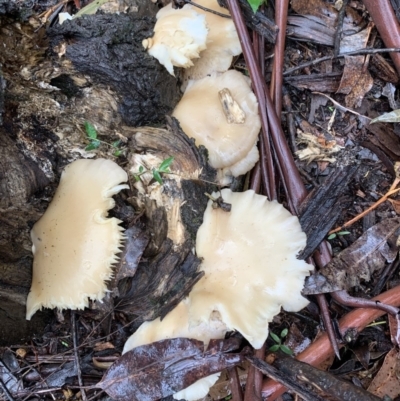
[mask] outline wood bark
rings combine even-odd
[[[21,16],[16,3],[0,2],[0,93],[0,322],[0,346],[21,343],[36,334],[41,334],[51,315],[50,311],[38,312],[30,322],[25,321],[25,301],[30,288],[32,261],[30,230],[43,213],[51,200],[63,169],[65,165],[79,158],[98,157],[112,158],[128,170],[133,153],[145,151],[146,139],[141,139],[141,150],[135,146],[128,129],[142,125],[166,123],[165,115],[171,112],[180,96],[178,79],[168,74],[158,61],[147,55],[141,44],[143,39],[152,35],[156,6],[143,6],[135,0],[137,13],[86,16],[46,30],[34,18],[28,23],[14,19]],[[199,279],[196,269],[198,262],[191,260],[191,280],[184,280],[177,274],[169,284],[154,286],[164,298],[175,302]],[[112,213],[123,220],[126,228],[131,225],[134,214],[140,213],[140,206],[128,200],[135,197],[133,186],[131,191],[119,196],[116,209]],[[96,127],[101,144],[95,152],[85,151],[88,140],[83,127],[86,120]],[[208,170],[204,158],[197,156],[193,159],[199,170],[209,171],[201,178],[213,181],[213,170]],[[113,154],[114,150],[110,144],[117,140],[121,141],[122,156],[117,159]],[[193,244],[193,236],[188,233],[182,243],[182,252],[186,252]],[[163,154],[177,151],[171,135],[168,149],[152,149]],[[157,223],[148,216],[149,227],[157,228]],[[167,255],[171,246],[158,244]],[[181,254],[178,261],[185,263],[188,259]],[[196,207],[198,215],[195,220],[198,226],[200,213]],[[157,148],[157,142],[152,138],[152,146]],[[158,313],[165,313],[165,303]],[[180,252],[180,247],[174,246],[174,252]],[[175,263],[177,270],[181,269],[180,263]],[[205,196],[202,202],[204,210],[206,202]],[[193,141],[190,146],[195,154]],[[154,316],[147,310],[147,316]],[[189,268],[185,264],[182,271]],[[171,188],[178,184],[170,183]],[[12,12],[12,16],[3,14]]]

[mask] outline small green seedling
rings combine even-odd
[[[118,149],[121,144],[120,140],[115,141],[110,144],[106,142],[102,141],[97,138],[98,134],[95,128],[90,122],[86,121],[84,124],[84,127],[89,143],[85,148],[86,151],[91,151],[99,148],[101,144],[102,143],[115,149],[113,155],[117,157],[121,156],[121,155],[123,151],[120,149]]]
[[[251,6],[253,12],[256,13],[258,9],[264,2],[264,0],[247,0],[249,5]]]
[[[269,351],[274,352],[278,351],[279,350],[289,355],[293,355],[293,351],[289,348],[286,345],[282,344],[282,340],[286,337],[288,333],[288,329],[285,328],[282,332],[281,331],[280,337],[271,331],[269,334],[276,344],[275,344],[269,348]]]
[[[172,156],[168,158],[161,162],[160,166],[151,170],[154,180],[158,182],[161,186],[163,183],[162,176],[160,175],[165,174],[171,174],[170,168],[169,168],[172,163],[174,159],[174,157]],[[149,170],[145,170],[143,166],[140,166],[139,169],[138,173],[133,175],[136,181],[139,181],[141,176],[144,174],[149,172]]]
[[[329,235],[327,239],[330,240],[331,240],[337,237],[338,236],[342,236],[350,234],[350,232],[346,231],[341,231],[337,233],[331,233],[333,234]]]

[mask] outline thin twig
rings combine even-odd
[[[326,323],[331,322],[331,318],[328,305],[325,294],[317,294],[316,299],[319,307],[319,311],[321,316],[324,323],[324,327],[326,332],[327,333],[331,343],[336,357],[341,360],[339,349],[338,340],[332,324]]]
[[[231,393],[232,397],[231,400],[234,401],[243,401],[243,396],[242,389],[240,383],[240,381],[237,370],[237,367],[230,367],[232,368],[228,368],[228,373],[230,381]],[[260,395],[261,393],[261,388],[260,390]]]
[[[248,375],[245,388],[244,401],[262,401],[262,394],[261,394],[263,378],[263,374],[258,369],[251,365],[248,370]],[[254,351],[254,357],[259,359],[263,361],[265,357],[266,343],[259,349]]]
[[[274,57],[270,88],[272,101],[274,102],[277,115],[280,119],[282,110],[282,96],[283,76],[282,74],[284,62],[284,55],[288,12],[289,4],[289,0],[281,0],[275,3],[275,20],[277,25],[279,26],[279,30],[274,48]]]
[[[394,189],[399,183],[400,179],[396,178],[388,192],[384,195],[377,201],[367,209],[356,216],[341,226],[329,232],[329,235],[340,231],[350,226],[365,216],[384,202],[392,195],[400,191],[400,188]]]
[[[348,2],[348,0],[344,0],[342,4],[342,6],[339,12],[337,20],[337,26],[334,38],[334,56],[336,57],[339,55],[341,38],[342,38],[343,28],[344,18],[346,14],[346,9]]]
[[[80,391],[81,391],[82,399],[83,401],[87,401],[86,393],[83,387],[83,384],[81,368],[79,357],[77,334],[76,319],[75,311],[71,311],[71,326],[73,340],[74,354],[76,370],[77,370],[78,383],[81,388]]]
[[[289,69],[284,72],[282,76],[287,76],[298,70],[303,69],[307,67],[313,66],[325,61],[332,60],[338,58],[342,58],[346,56],[352,56],[370,54],[387,53],[396,52],[400,52],[400,48],[373,49],[367,48],[356,50],[353,51],[339,54],[336,56],[334,55],[330,56],[326,56],[310,61]]]

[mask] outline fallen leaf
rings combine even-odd
[[[392,126],[387,124],[381,123],[375,124],[370,124],[366,126],[367,130],[374,135],[369,137],[370,142],[376,146],[384,152],[390,158],[394,160],[399,160],[400,156],[400,142],[397,135],[393,130]]]
[[[394,347],[386,356],[381,368],[374,378],[369,387],[368,386],[368,391],[377,396],[382,397],[387,395],[393,399],[397,398],[400,394],[400,382],[398,378],[400,371],[400,357],[399,352]]]
[[[388,122],[395,123],[400,122],[400,109],[395,110],[391,111],[393,112],[385,113],[374,119],[370,122],[370,124],[378,122]]]
[[[373,272],[384,267],[385,264],[393,262],[397,255],[398,251],[396,244],[397,239],[399,235],[400,223],[400,218],[396,217],[397,218],[387,219],[369,229],[356,241],[350,246],[338,254],[331,262],[326,265],[315,274],[306,278],[305,286],[303,290],[303,294],[314,294],[331,292],[351,288],[359,285],[361,280],[369,281]]]
[[[247,349],[237,354],[226,353],[238,348],[240,340],[233,338],[226,340],[215,340],[210,342],[208,349],[204,352],[204,343],[196,340],[183,338],[174,338],[160,341],[135,348],[125,354],[109,368],[98,385],[113,398],[123,401],[153,401],[173,394],[187,387],[199,379],[243,362]]]
[[[391,198],[387,199],[390,201],[397,215],[400,215],[400,200],[390,199]]]

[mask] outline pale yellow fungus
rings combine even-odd
[[[68,165],[62,174],[59,186],[43,217],[35,224],[31,232],[34,259],[32,285],[27,301],[27,319],[29,320],[35,312],[43,307],[63,309],[82,309],[88,306],[88,298],[101,301],[107,290],[106,282],[112,275],[112,264],[118,260],[117,256],[123,241],[123,230],[119,225],[120,221],[115,218],[107,218],[107,211],[113,207],[115,203],[112,196],[128,186],[119,184],[127,181],[127,173],[112,160],[98,159],[96,160],[78,160]]]
[[[280,311],[281,307],[288,311],[299,311],[307,305],[309,301],[301,295],[305,277],[309,275],[310,265],[296,257],[306,244],[306,235],[302,231],[297,217],[293,216],[280,204],[275,201],[268,201],[266,197],[256,194],[251,190],[240,193],[234,193],[228,189],[224,189],[220,192],[211,194],[215,199],[221,195],[224,201],[232,205],[231,212],[227,212],[219,208],[213,208],[211,199],[205,213],[203,223],[197,232],[196,247],[197,256],[203,258],[201,270],[205,272],[204,276],[194,287],[189,295],[191,325],[208,321],[211,314],[217,311],[229,330],[238,330],[256,349],[262,346],[268,335],[268,324]]]
[[[190,5],[186,5],[181,9],[173,9],[171,3],[161,9],[157,14],[157,21],[154,30],[154,37],[146,39],[142,41],[143,46],[151,56],[155,57],[168,71],[172,75],[174,75],[173,66],[188,68],[193,65],[192,59],[199,57],[200,52],[206,48],[206,39],[208,31],[206,27],[205,17],[197,13],[197,9]]]
[[[210,165],[215,168],[225,168],[236,164],[247,156],[256,143],[261,124],[258,112],[258,104],[255,96],[250,87],[250,80],[238,71],[231,70],[219,75],[215,74],[196,81],[190,81],[185,93],[173,112],[173,116],[178,119],[181,127],[188,137],[194,138],[197,146],[202,145],[208,149]],[[245,119],[243,123],[228,123],[219,96],[219,91],[228,88],[233,99],[244,113]]]
[[[199,79],[216,72],[225,72],[230,68],[233,57],[242,53],[241,45],[232,19],[222,17],[211,12],[196,8],[196,12],[205,16],[208,32],[206,43],[206,49],[201,52],[199,58],[193,61],[193,66],[184,70],[184,80]],[[217,0],[197,0],[195,3],[222,14],[229,16],[229,11],[219,6]]]
[[[168,338],[185,337],[198,339],[207,343],[210,338],[223,338],[226,331],[237,330],[256,348],[261,348],[268,335],[268,324],[282,307],[288,311],[298,311],[309,303],[301,294],[305,278],[309,273],[311,266],[295,257],[306,246],[306,236],[302,231],[297,217],[293,216],[280,204],[275,201],[271,202],[265,197],[250,191],[235,193],[228,189],[224,189],[220,192],[211,194],[214,199],[222,196],[224,201],[231,204],[231,213],[213,206],[213,200],[209,201],[204,217],[204,221],[197,233],[196,246],[197,255],[203,258],[201,269],[205,273],[203,278],[194,286],[188,297],[162,320],[158,319],[143,324],[129,339],[125,345],[124,352],[141,345]],[[175,395],[176,399],[196,400],[205,396],[218,377],[212,375],[198,381]]]

